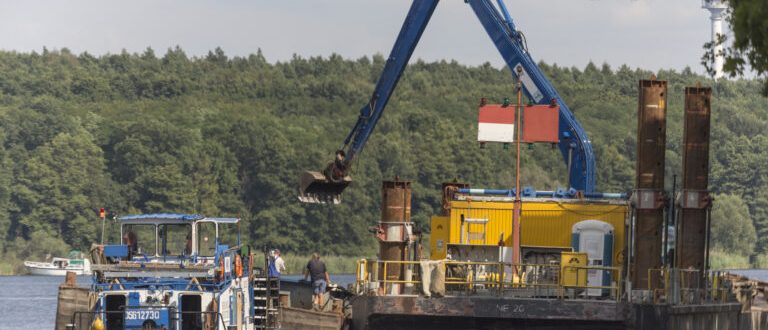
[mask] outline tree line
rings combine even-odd
[[[381,55],[349,59],[336,55],[268,62],[260,51],[246,57],[229,57],[220,48],[200,57],[190,57],[178,46],[159,56],[153,50],[97,56],[71,53],[68,49],[27,53],[0,52],[0,236],[0,259],[16,266],[20,260],[64,253],[71,248],[86,249],[100,238],[99,207],[105,207],[111,215],[152,212],[179,212],[241,217],[243,237],[256,247],[265,244],[296,253],[318,252],[345,255],[374,255],[377,244],[367,228],[379,221],[380,181],[397,177],[413,181],[413,220],[428,233],[430,216],[440,212],[440,183],[455,178],[478,187],[500,188],[513,186],[513,152],[494,145],[481,150],[476,141],[477,106],[481,97],[498,102],[507,96],[514,100],[514,82],[508,69],[490,65],[468,66],[452,61],[427,62],[416,60],[409,65],[380,123],[352,171],[354,181],[338,206],[306,205],[298,203],[298,175],[305,169],[319,170],[330,160],[370,95],[385,62]],[[665,70],[653,73],[669,82],[667,179],[681,173],[683,88],[698,83],[714,86],[710,189],[719,197],[714,214],[714,245],[744,254],[768,252],[768,130],[768,101],[760,96],[761,83],[753,80],[713,81],[688,68],[681,71]],[[638,80],[650,78],[652,71],[590,63],[584,68],[539,64],[587,131],[597,155],[598,191],[630,191],[634,184]],[[522,184],[546,191],[567,185],[565,165],[558,151],[541,145],[523,149]],[[108,237],[116,241],[115,224],[108,222]],[[735,225],[745,235],[730,235]]]

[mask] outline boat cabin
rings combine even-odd
[[[177,214],[140,214],[120,217],[120,235],[122,242],[120,247],[111,246],[110,251],[106,251],[106,256],[123,258],[125,260],[141,260],[174,261],[181,259],[193,259],[195,263],[213,263],[217,251],[222,251],[241,244],[237,226],[240,219],[234,218],[210,218],[199,215]]]

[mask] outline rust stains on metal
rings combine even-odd
[[[411,182],[395,180],[396,181],[383,181],[382,186],[382,214],[381,218],[383,222],[409,222],[411,217]]]
[[[378,227],[380,250],[380,260],[385,261],[401,261],[406,259],[406,243],[408,228],[411,221],[411,182],[407,181],[401,181],[397,179],[393,181],[383,181],[382,188],[381,220]],[[386,274],[387,280],[402,280],[402,265],[387,267]]]
[[[468,188],[471,186],[467,183],[462,183],[455,180],[452,182],[446,182],[442,183],[442,215],[446,216],[450,216],[451,207],[450,203],[454,198],[455,193],[462,188]]]
[[[738,328],[741,305],[737,303],[706,304],[702,305],[632,304],[626,302],[586,300],[532,299],[527,298],[450,296],[437,299],[414,296],[360,296],[352,304],[352,329],[421,329],[526,329],[530,328],[553,329],[690,329],[707,328],[719,323],[720,328]]]
[[[637,188],[661,190],[664,188],[664,169],[666,134],[666,100],[667,82],[659,80],[640,80],[640,87],[638,113],[637,164]]]
[[[678,202],[681,208],[676,239],[676,256],[675,265],[679,268],[691,268],[700,270],[705,269],[708,208],[710,204],[708,189],[709,159],[710,122],[711,114],[711,87],[686,87],[685,92],[685,107],[683,153],[683,174],[682,191]]]
[[[649,80],[640,80],[639,86],[638,123],[636,177],[635,205],[636,209],[636,223],[634,237],[634,253],[635,259],[632,265],[632,281],[635,287],[648,289],[648,270],[661,267],[662,230],[664,213],[663,201],[666,130],[667,82],[653,79]]]
[[[431,322],[436,322],[446,317],[452,320],[458,320],[462,318],[469,318],[475,320],[516,320],[521,322],[530,321],[595,322],[595,325],[621,324],[625,322],[630,308],[628,304],[614,301],[601,301],[542,299],[528,299],[501,297],[446,297],[435,299],[416,296],[364,296],[358,298],[353,304],[353,315],[355,327],[359,326],[365,327],[370,319],[386,318],[391,326],[393,320],[408,317],[426,317]]]
[[[689,189],[704,190],[708,189],[709,159],[710,123],[711,113],[711,97],[712,91],[710,87],[686,87],[685,92],[684,145],[683,172],[683,189]]]

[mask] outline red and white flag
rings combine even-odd
[[[510,143],[515,141],[514,137],[515,119],[515,108],[511,106],[504,107],[498,104],[489,104],[479,108],[478,133],[478,142],[499,142]]]

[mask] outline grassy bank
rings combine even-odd
[[[751,268],[749,262],[748,256],[744,256],[730,253],[716,249],[710,250],[710,265],[712,269],[734,269]]]
[[[0,264],[0,276],[5,276],[18,274],[15,270],[15,265],[6,263],[3,259],[3,263]]]
[[[711,268],[716,270],[721,269],[739,269],[762,268],[768,268],[768,255],[763,254],[757,256],[754,264],[750,264],[749,256],[740,255],[727,252],[717,249],[710,250],[710,262]]]
[[[0,276],[17,275],[26,273],[23,265],[23,261],[18,259],[13,256],[5,255],[0,255]]]

